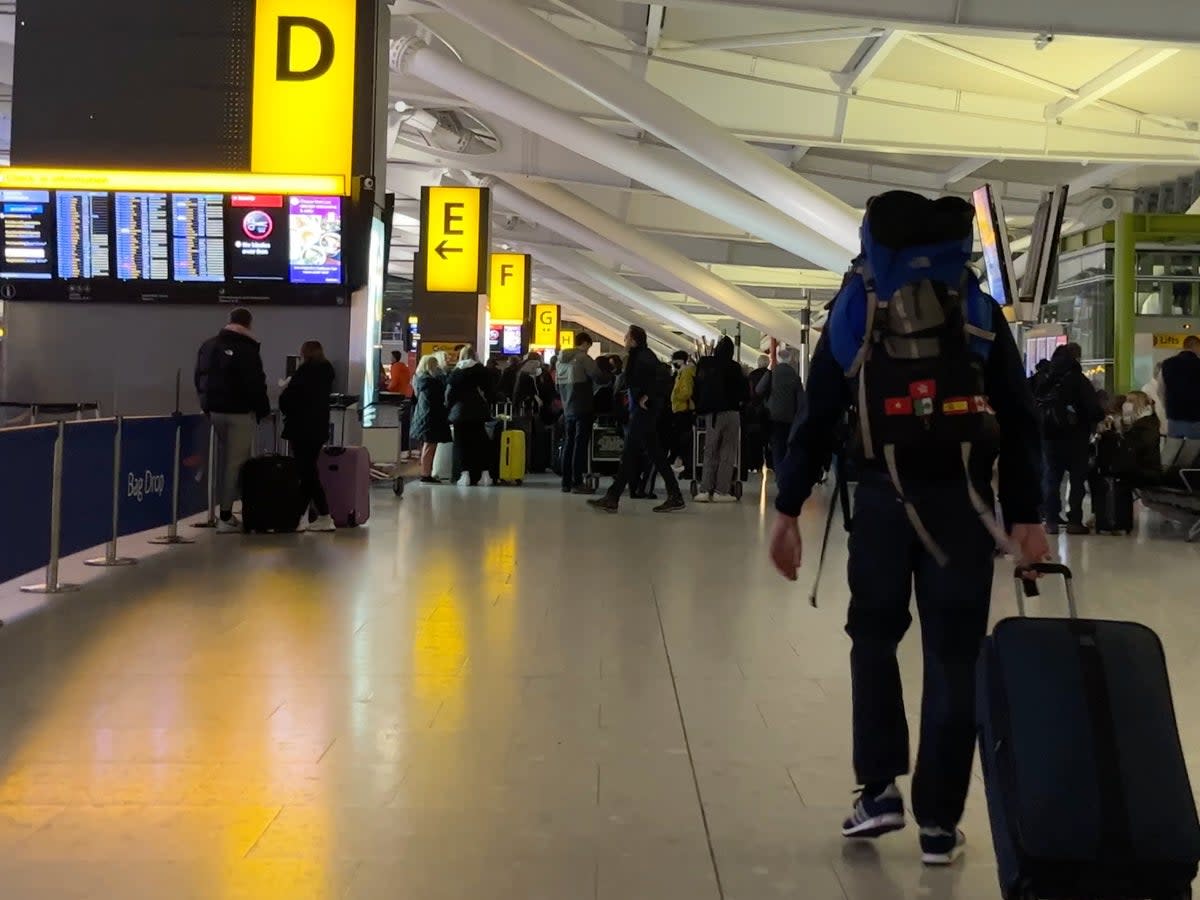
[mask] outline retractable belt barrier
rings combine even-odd
[[[170,416],[62,421],[52,424],[0,429],[0,494],[7,509],[20,512],[0,518],[0,583],[45,567],[46,582],[21,589],[30,592],[57,594],[76,589],[59,581],[60,558],[94,547],[105,546],[105,555],[87,562],[97,566],[131,565],[134,561],[119,556],[117,546],[121,537],[166,526],[163,543],[185,543],[178,533],[178,520],[211,510],[211,428],[204,416]]]

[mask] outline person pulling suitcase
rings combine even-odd
[[[332,532],[336,528],[320,478],[319,465],[322,449],[329,439],[330,427],[330,398],[335,378],[334,368],[326,358],[320,341],[306,341],[301,348],[301,364],[289,380],[280,396],[279,405],[284,418],[283,438],[289,442],[292,453],[300,468],[303,495],[297,531]],[[317,514],[315,520],[309,525],[309,509]]]
[[[856,424],[849,453],[859,476],[849,548],[850,605],[846,629],[852,641],[854,771],[861,792],[841,830],[846,838],[874,839],[906,827],[906,806],[896,781],[910,769],[909,735],[896,650],[911,624],[910,605],[914,587],[922,632],[925,672],[919,748],[911,791],[922,859],[926,865],[947,865],[962,853],[966,840],[959,827],[970,782],[975,745],[975,668],[988,623],[995,550],[998,543],[1026,562],[1041,562],[1050,552],[1039,514],[1038,425],[1018,349],[1000,307],[984,293],[968,266],[973,244],[973,208],[953,197],[935,201],[897,190],[871,200],[862,228],[862,251],[833,305],[810,368],[807,411],[799,413],[781,470],[769,555],[778,571],[794,582],[803,558],[798,514],[828,465],[843,416],[851,409]],[[1004,533],[993,514],[991,475],[999,458],[999,499],[1012,534]]]

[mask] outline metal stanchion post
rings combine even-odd
[[[181,537],[178,533],[179,501],[181,466],[181,446],[182,424],[177,421],[175,435],[174,463],[171,520],[166,534],[161,537],[151,539],[149,543],[157,545],[173,545],[194,543],[193,540]]]
[[[192,527],[199,528],[215,528],[218,520],[216,498],[216,433],[210,422],[209,428],[208,465],[207,480],[208,513],[205,521],[198,523],[194,523]]]
[[[78,591],[80,586],[71,584],[60,584],[59,579],[59,569],[61,542],[62,479],[64,444],[65,423],[59,422],[53,453],[51,508],[50,552],[47,568],[46,582],[42,584],[20,587],[21,592],[39,594],[56,594]]]
[[[96,567],[118,567],[136,565],[136,559],[117,556],[117,544],[119,536],[119,521],[122,451],[123,417],[117,417],[114,444],[114,458],[112,500],[113,504],[110,540],[107,544],[104,557],[87,560],[84,565]]]

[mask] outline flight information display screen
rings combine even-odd
[[[25,279],[48,280],[54,278],[53,252],[54,218],[50,192],[33,190],[1,190],[0,195],[0,221],[3,225],[3,264],[0,277]]]
[[[110,196],[107,192],[59,191],[56,197],[57,225],[57,267],[59,279],[75,279],[106,278],[112,275],[112,205]]]
[[[231,261],[231,274],[234,279],[253,281],[285,281],[288,276],[288,231],[284,197],[279,195],[231,195],[229,209],[229,234]]]
[[[343,257],[344,197],[334,196],[255,195],[205,192],[55,190],[0,188],[0,277],[7,299],[62,300],[109,302],[277,302],[303,304],[346,303],[346,268]]]
[[[225,252],[225,209],[224,196],[220,194],[176,194],[171,196],[172,212],[172,263],[175,280],[183,282],[222,282],[226,280]]]
[[[116,193],[115,201],[117,277],[123,280],[159,280],[166,281],[170,279],[168,201],[166,194],[152,193]]]

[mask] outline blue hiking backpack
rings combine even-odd
[[[856,425],[852,448],[860,464],[885,468],[905,505],[914,528],[932,554],[944,563],[945,557],[929,537],[904,489],[904,480],[960,477],[964,471],[972,503],[998,540],[1003,534],[970,480],[970,457],[975,446],[998,445],[999,429],[987,394],[985,367],[995,336],[993,329],[994,301],[984,293],[968,264],[973,249],[974,213],[970,204],[956,197],[933,200],[908,192],[892,191],[871,200],[861,228],[862,249],[834,303],[827,326],[831,350],[853,385]]]

